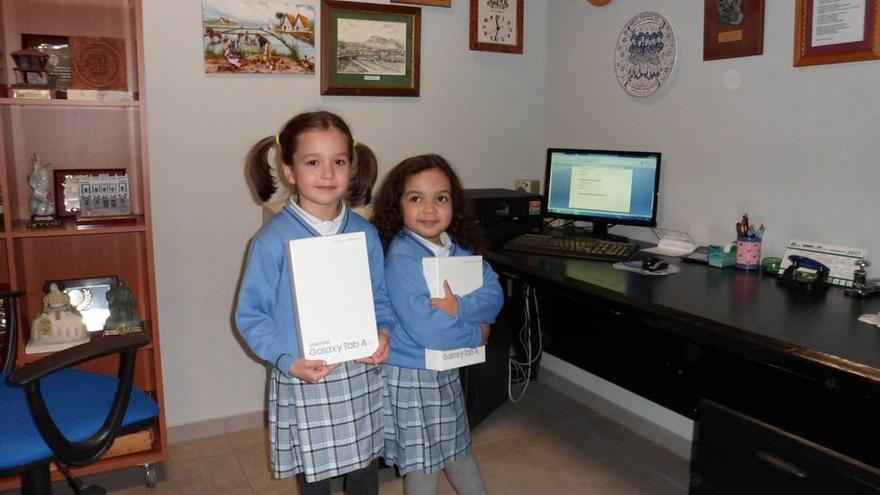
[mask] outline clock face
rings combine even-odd
[[[480,29],[480,40],[492,43],[511,43],[513,39],[514,29],[512,20],[507,16],[500,13],[491,13],[481,18]]]

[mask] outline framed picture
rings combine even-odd
[[[845,2],[834,2],[810,0],[796,0],[794,66],[803,66],[880,59],[880,5],[880,0],[852,0]]]
[[[421,9],[413,7],[322,0],[321,17],[321,94],[330,95],[419,96]]]
[[[451,0],[391,0],[391,3],[398,3],[418,5],[432,6],[439,7],[444,7],[448,8],[451,7]]]
[[[43,288],[45,293],[49,292],[51,284],[56,284],[58,288],[69,296],[71,305],[80,312],[89,332],[102,331],[106,320],[111,315],[106,295],[109,290],[117,285],[118,279],[115,275],[93,278],[56,280],[46,281]]]
[[[86,177],[102,175],[115,176],[126,176],[126,169],[114,168],[112,169],[57,169],[53,170],[53,189],[55,205],[55,215],[59,218],[72,218],[82,211],[83,205],[81,201],[80,182],[82,177]]]
[[[49,85],[54,88],[63,89],[71,88],[70,42],[67,36],[22,33],[21,36],[21,44],[22,48],[35,48],[49,55],[49,59],[46,66],[49,76]]]
[[[470,27],[469,34],[471,50],[522,54],[523,48],[524,0],[470,0]]]
[[[764,0],[704,0],[704,27],[703,60],[711,60],[758,55],[763,54],[764,12]]]
[[[281,0],[269,2],[262,0],[202,0],[202,34],[205,73],[224,73],[247,74],[267,73],[276,74],[303,74],[310,75],[315,73],[315,0],[299,0],[293,1]]]

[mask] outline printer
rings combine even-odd
[[[468,206],[472,211],[476,220],[483,228],[486,237],[492,249],[498,248],[508,240],[525,233],[539,233],[542,228],[542,210],[543,196],[518,190],[495,188],[486,189],[464,189],[464,195]]]

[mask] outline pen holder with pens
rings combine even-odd
[[[737,269],[746,270],[760,270],[760,263],[762,246],[762,242],[761,238],[755,237],[739,237],[736,242],[737,247],[735,264]]]

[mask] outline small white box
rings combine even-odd
[[[481,346],[474,348],[464,348],[443,351],[439,350],[426,349],[426,369],[440,371],[462,367],[485,362],[485,346]]]
[[[301,355],[307,359],[325,360],[328,364],[354,360],[372,355],[378,347],[378,337],[368,257],[364,232],[322,236],[288,241],[287,253],[290,261],[292,292],[299,337]]]
[[[453,293],[460,296],[467,294],[481,287],[483,281],[482,256],[465,256],[461,257],[423,257],[423,274],[428,286],[432,298],[444,297],[443,281],[447,280]],[[463,348],[451,350],[445,350],[425,349],[426,369],[441,371],[485,362],[485,346],[480,346],[476,348]]]
[[[444,298],[443,280],[447,280],[453,293],[460,296],[467,294],[481,287],[483,282],[482,261],[482,256],[464,256],[460,257],[423,257],[423,274],[432,298]]]

